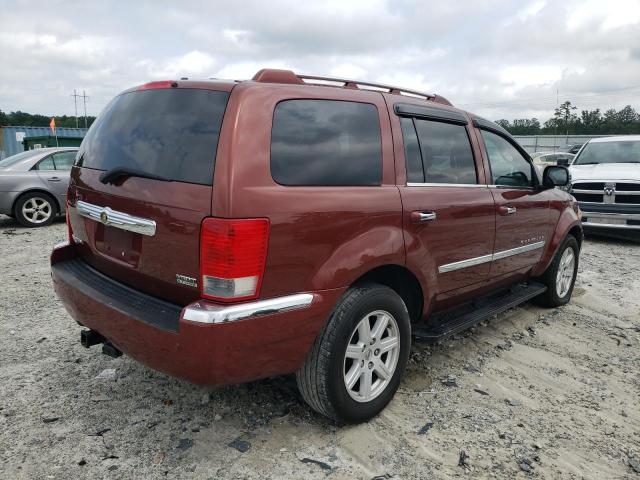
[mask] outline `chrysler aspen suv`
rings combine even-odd
[[[102,351],[115,357],[124,353],[155,369],[200,384],[231,384],[294,372],[302,396],[315,411],[341,422],[361,422],[379,413],[393,397],[405,369],[412,341],[435,342],[464,330],[479,321],[533,298],[545,306],[565,305],[572,295],[583,235],[576,201],[559,187],[569,182],[566,168],[550,165],[540,177],[526,152],[499,125],[455,108],[443,97],[372,83],[300,75],[284,70],[260,70],[251,81],[159,81],[127,90],[112,100],[92,126],[78,152],[67,197],[68,241],[54,249],[51,259],[54,288],[72,318],[85,327],[80,334],[83,346],[102,345]]]

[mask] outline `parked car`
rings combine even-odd
[[[39,227],[49,225],[57,215],[65,213],[67,192],[70,171],[75,159],[78,148],[46,148],[26,151],[6,158],[0,161],[0,213],[14,217],[22,225],[26,227]]]
[[[568,166],[574,159],[575,155],[568,153],[539,152],[536,152],[531,155],[534,165],[539,166],[542,172],[547,165],[557,165]]]
[[[592,139],[586,144],[570,167],[572,181],[571,190],[584,214],[582,221],[585,231],[626,239],[640,240],[640,135],[608,137]]]
[[[314,410],[342,422],[361,422],[379,413],[393,397],[406,365],[412,340],[436,342],[532,297],[551,308],[569,302],[577,271],[582,232],[575,199],[557,187],[568,183],[568,169],[549,165],[540,181],[528,155],[506,131],[494,123],[455,108],[445,98],[376,84],[298,75],[290,71],[262,70],[250,81],[162,81],[135,87],[116,97],[90,128],[73,167],[69,192],[68,242],[55,248],[51,258],[54,289],[72,317],[87,328],[80,335],[84,346],[99,345],[109,355],[127,354],[153,368],[201,384],[230,384],[294,372],[302,395]]]
[[[584,144],[585,143],[575,143],[573,144],[569,144],[563,145],[558,148],[561,152],[564,152],[573,154],[577,154]]]

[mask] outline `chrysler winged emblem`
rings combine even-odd
[[[100,213],[100,221],[104,224],[106,225],[108,223],[109,219],[107,212],[104,211]]]
[[[604,191],[605,195],[610,196],[612,196],[615,192],[615,183],[606,183],[604,189]]]

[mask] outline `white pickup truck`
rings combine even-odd
[[[627,239],[640,240],[640,135],[630,135],[628,136],[607,137],[592,139],[583,146],[569,168],[571,176],[571,192],[578,201],[583,214],[582,221],[585,232],[597,233]]]

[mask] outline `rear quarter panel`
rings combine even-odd
[[[270,219],[270,237],[266,267],[260,297],[269,297],[300,291],[313,291],[347,286],[360,276],[376,266],[387,264],[404,264],[404,247],[402,227],[400,194],[396,186],[389,118],[384,100],[379,93],[324,87],[264,84],[239,84],[231,95],[222,129],[214,179],[212,210],[214,216],[234,218],[265,217]],[[270,148],[273,112],[277,102],[300,98],[357,101],[377,106],[381,128],[383,167],[382,186],[365,187],[281,186],[273,180],[270,170]]]

